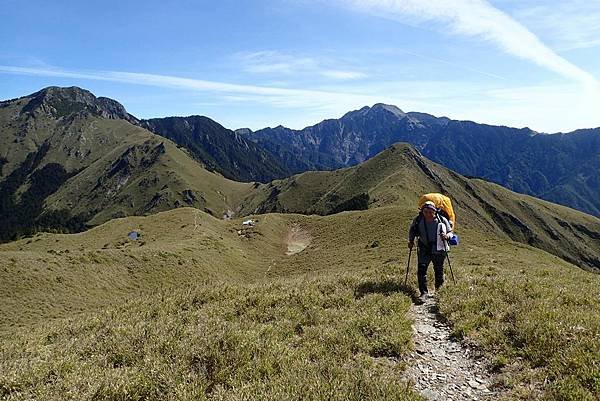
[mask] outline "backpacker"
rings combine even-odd
[[[437,209],[437,214],[447,219],[450,222],[453,232],[456,227],[456,216],[453,209],[451,199],[444,195],[437,193],[428,193],[420,197],[418,203],[419,211],[425,202],[430,201],[434,203]],[[455,246],[459,244],[459,237],[453,233],[452,238],[448,240],[448,245]],[[420,211],[416,221],[417,226],[423,218],[422,211]]]

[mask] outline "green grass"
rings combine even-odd
[[[527,400],[599,400],[600,394],[600,276],[582,271],[561,260],[525,246],[506,244],[498,241],[473,239],[456,256],[454,262],[459,273],[458,286],[448,285],[441,294],[440,301],[441,312],[450,320],[455,335],[476,343],[489,357],[495,366],[501,384],[507,387],[511,398]]]
[[[417,399],[410,387],[404,383],[401,359],[412,346],[407,310],[413,293],[402,285],[407,254],[405,235],[413,211],[394,206],[327,216],[260,215],[248,238],[237,235],[242,220],[222,221],[191,209],[180,209],[151,216],[119,219],[78,235],[48,234],[0,246],[0,312],[5,319],[0,326],[0,398],[25,399],[388,399]],[[461,245],[450,254],[458,284],[449,279],[440,293],[440,310],[450,321],[455,335],[479,347],[493,362],[499,385],[506,390],[507,400],[597,400],[600,352],[597,339],[600,335],[600,278],[541,250],[474,229],[461,226]],[[306,249],[296,255],[285,256],[287,232],[293,227],[306,231],[313,240]],[[142,231],[142,242],[129,242],[122,239],[132,228]],[[409,284],[416,287],[414,259]]]
[[[406,314],[411,301],[399,292],[386,293],[370,292],[372,280],[383,281],[384,276],[349,274],[311,279],[291,279],[251,285],[237,285],[218,283],[175,291],[164,291],[145,299],[132,300],[118,307],[80,319],[73,319],[20,335],[0,345],[0,397],[17,400],[33,399],[56,400],[163,400],[167,399],[260,400],[300,399],[307,400],[420,400],[409,386],[400,380],[404,366],[397,359],[411,349],[411,329]]]
[[[146,217],[135,217],[115,220],[81,234],[42,234],[30,239],[0,245],[0,316],[0,338],[10,334],[12,329],[34,325],[52,318],[67,317],[121,302],[131,297],[139,296],[165,286],[187,286],[208,280],[225,280],[237,282],[263,276],[271,260],[284,257],[284,245],[281,240],[287,228],[285,219],[277,216],[260,218],[265,223],[255,229],[255,236],[252,240],[240,238],[236,231],[240,221],[230,222],[223,221],[193,209],[185,208]],[[142,233],[140,241],[129,241],[126,234],[135,229]]]

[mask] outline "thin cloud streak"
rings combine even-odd
[[[506,53],[532,62],[572,80],[580,82],[588,86],[599,86],[598,80],[592,75],[560,56],[547,46],[535,35],[509,15],[494,7],[485,0],[337,0],[340,4],[381,17],[406,22],[409,17],[412,21],[435,21],[449,25],[456,34],[474,37],[478,37],[495,44]]]
[[[163,75],[114,71],[75,71],[52,68],[36,68],[0,65],[0,73],[93,80],[143,85],[214,93],[225,97],[230,100],[250,100],[273,105],[279,107],[294,107],[329,108],[331,104],[360,105],[376,103],[378,99],[369,95],[344,92],[296,89],[227,83],[223,82],[202,80]]]
[[[311,90],[281,88],[227,83],[223,82],[202,80],[163,75],[114,71],[89,71],[85,72],[55,69],[44,69],[14,66],[8,66],[0,65],[0,72],[22,75],[30,75],[98,80],[166,87],[216,92],[241,93],[270,96],[353,96],[353,94],[328,92]]]
[[[522,21],[527,21],[527,25],[540,34],[563,51],[596,47],[600,46],[600,3],[596,1],[582,0],[565,0],[549,4],[544,1],[518,3],[515,14],[516,18]]]
[[[321,75],[325,77],[334,79],[339,80],[353,80],[365,78],[367,77],[367,74],[360,72],[353,71],[333,70],[325,70],[321,71]]]
[[[503,80],[507,80],[507,78],[502,76],[466,66],[441,59],[423,55],[416,53],[404,50],[398,50],[404,53],[426,60],[433,61],[444,64],[449,65],[461,69],[479,74],[493,78]]]
[[[234,55],[233,57],[241,66],[244,71],[257,74],[277,74],[292,75],[296,76],[302,74],[309,76],[319,76],[335,80],[354,80],[366,78],[368,75],[364,72],[352,70],[344,66],[339,66],[340,62],[336,60],[319,60],[313,57],[302,56],[282,53],[278,51],[267,50],[252,52],[241,52]]]

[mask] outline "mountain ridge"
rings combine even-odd
[[[104,98],[96,98],[91,92],[78,88],[61,88],[51,87],[25,97],[2,103],[0,110],[0,124],[3,128],[0,137],[0,147],[3,151],[2,174],[0,178],[0,239],[4,241],[44,229],[78,231],[114,218],[134,214],[146,214],[182,206],[193,206],[218,216],[229,213],[237,195],[252,187],[209,172],[168,139],[154,134],[136,125],[139,121],[128,114],[118,102]]]
[[[349,210],[383,207],[397,203],[412,204],[421,193],[448,191],[456,201],[458,210],[480,229],[489,229],[515,240],[539,247],[574,263],[593,269],[600,268],[600,257],[584,247],[596,248],[597,219],[521,196],[484,181],[469,179],[426,159],[421,150],[413,145],[395,145],[355,166],[332,171],[307,172],[265,184],[236,182],[206,170],[199,157],[192,158],[194,141],[178,145],[141,127],[145,120],[130,119],[120,104],[96,99],[91,92],[67,87],[61,95],[60,89],[50,88],[5,104],[0,109],[0,124],[8,127],[1,139],[11,157],[1,163],[3,175],[0,186],[4,233],[13,226],[30,233],[46,227],[78,231],[117,217],[148,214],[184,206],[193,206],[216,216],[247,215],[255,213],[281,212],[329,214]],[[345,120],[326,120],[312,133],[322,146],[333,146],[339,137],[322,135],[319,130],[349,122],[359,113],[377,125],[381,115],[393,122],[403,112],[402,127],[411,127],[418,138],[424,120],[430,118],[441,126],[456,125],[452,120],[417,114],[422,120],[410,119],[410,114],[385,105],[357,110]],[[229,138],[242,138],[242,134],[228,130],[206,117],[148,120],[156,123],[172,122],[189,129],[181,135],[184,140],[196,135],[210,139],[206,126],[217,129]],[[322,151],[304,164],[332,162],[332,157]],[[507,128],[506,135],[529,136],[530,130],[516,132]],[[251,160],[257,160],[252,147],[247,148]],[[193,122],[200,122],[201,129],[194,131]],[[249,142],[240,140],[237,144],[243,147]],[[229,159],[230,167],[236,159]],[[586,133],[595,136],[595,130]]]
[[[600,198],[592,195],[600,192],[600,182],[591,171],[600,168],[600,128],[577,130],[570,133],[547,134],[534,131],[529,128],[515,128],[478,123],[471,121],[460,121],[418,112],[403,112],[394,106],[377,104],[371,108],[367,106],[347,113],[339,119],[328,119],[300,130],[293,130],[285,127],[267,128],[244,134],[250,139],[279,155],[288,155],[282,160],[295,173],[310,170],[328,170],[355,165],[371,157],[395,142],[407,142],[413,144],[427,157],[465,175],[480,177],[500,184],[515,191],[536,196],[600,216]]]
[[[193,157],[204,164],[209,170],[218,172],[228,178],[240,181],[257,181],[264,182],[290,175],[289,170],[283,166],[277,158],[268,151],[236,132],[226,128],[217,122],[205,116],[194,115],[185,117],[170,117],[139,120],[139,125],[154,133],[167,138],[190,151]]]
[[[350,210],[362,210],[399,205],[414,204],[416,213],[416,201],[421,194],[431,192],[447,193],[452,199],[459,218],[458,231],[463,227],[493,232],[497,235],[536,247],[558,256],[572,263],[591,270],[600,271],[600,219],[567,207],[513,192],[497,184],[477,179],[469,179],[425,158],[421,153],[409,144],[395,144],[362,164],[337,170],[306,172],[259,186],[242,201],[240,214],[263,213],[292,213],[328,215]]]

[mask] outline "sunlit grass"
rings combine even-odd
[[[251,285],[217,284],[172,292],[162,292],[146,299],[139,299],[88,317],[60,322],[2,343],[0,356],[0,395],[8,399],[84,400],[151,399],[279,400],[283,399],[346,400],[415,400],[420,398],[401,379],[404,366],[398,359],[411,349],[411,330],[406,315],[411,300],[400,292],[382,293],[369,291],[372,280],[384,280],[355,274],[314,279],[291,279]]]
[[[457,286],[447,286],[441,294],[440,303],[442,312],[450,319],[455,335],[473,341],[483,349],[493,362],[501,384],[509,388],[511,396],[518,399],[565,400],[598,400],[600,396],[600,276],[580,270],[558,259],[520,245],[511,246],[500,242],[480,242],[470,254],[457,253],[456,263],[460,268],[461,277]]]
[[[258,224],[248,238],[238,236],[239,221],[224,222],[207,216],[195,220],[191,208],[153,216],[116,221],[78,236],[42,235],[32,240],[2,246],[0,270],[4,334],[0,347],[0,399],[231,399],[417,399],[411,387],[404,382],[402,359],[412,347],[410,324],[407,318],[411,292],[402,286],[406,265],[405,229],[413,214],[409,209],[379,208],[330,216],[270,215],[258,216]],[[465,227],[460,230],[462,242],[450,255],[458,285],[454,285],[449,275],[439,297],[441,311],[449,320],[455,335],[481,348],[492,362],[500,389],[509,400],[597,400],[599,392],[600,278],[537,249]],[[300,254],[286,255],[285,239],[291,226],[307,231],[313,240]],[[144,243],[122,243],[120,238],[132,228],[140,228]],[[415,286],[416,263],[413,259],[408,285]],[[21,329],[11,325],[12,318],[21,322]]]

